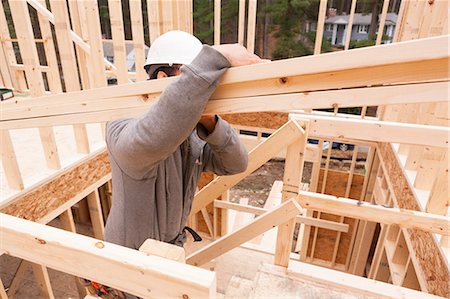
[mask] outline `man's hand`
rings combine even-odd
[[[222,45],[216,45],[212,47],[224,56],[225,56],[232,66],[241,66],[271,61],[269,60],[261,59],[260,57],[254,54],[247,51],[247,49],[239,44],[226,44]]]
[[[210,134],[214,131],[216,123],[217,123],[216,116],[214,115],[204,115],[200,118],[199,123],[199,124],[203,125],[208,132],[208,134]]]

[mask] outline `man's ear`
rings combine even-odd
[[[158,71],[157,75],[157,79],[165,78],[169,76],[164,72],[162,71]]]

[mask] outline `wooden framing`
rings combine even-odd
[[[45,181],[35,186],[28,188],[21,193],[11,198],[6,202],[2,202],[0,206],[0,212],[30,220],[46,223],[53,219],[104,183],[110,178],[110,168],[107,156],[106,150],[100,150],[91,154],[84,159],[60,171]],[[61,190],[61,186],[70,185],[72,187]],[[80,176],[84,179],[80,180],[73,180]],[[77,181],[77,185],[72,183]]]
[[[388,208],[381,206],[375,205],[344,198],[338,198],[333,196],[314,193],[303,191],[299,191],[298,200],[302,207],[326,212],[336,214],[387,224],[396,224],[403,227],[419,229],[425,231],[445,235],[450,235],[450,220],[446,217],[433,214],[395,208]]]
[[[320,0],[319,10],[316,35],[315,41],[314,54],[319,54],[321,53],[322,41],[323,37],[324,25],[326,14],[327,4],[328,0]]]
[[[409,124],[395,122],[349,119],[322,116],[299,114],[291,114],[292,118],[297,119],[305,119],[310,120],[310,135],[331,138],[354,139],[371,141],[386,142],[398,142],[404,144],[412,144],[423,145],[446,148],[449,144],[450,127]]]
[[[51,3],[54,16],[55,32],[56,38],[59,46],[61,66],[63,72],[65,89],[69,92],[80,90],[80,81],[78,76],[74,49],[70,35],[70,27],[68,9],[66,3],[62,1],[52,1]],[[86,154],[90,152],[89,143],[86,127],[84,124],[75,124],[74,128],[77,150],[78,152]]]
[[[387,298],[415,298],[419,299],[426,298],[442,298],[433,295],[392,285],[390,284],[377,281],[369,280],[365,278],[320,267],[300,262],[292,262],[289,266],[287,271],[288,275],[294,278],[296,277],[303,280],[307,280],[313,283],[319,283],[358,293],[362,296],[371,296]]]
[[[248,16],[247,37],[247,50],[252,53],[254,53],[255,44],[256,30],[257,5],[257,0],[249,0],[248,7]]]
[[[3,237],[0,249],[14,256],[39,263],[61,271],[93,280],[144,298],[153,297],[181,297],[186,296],[190,298],[205,297],[212,297],[215,293],[215,274],[205,270],[155,256],[150,256],[141,252],[91,238],[24,220],[4,214],[0,214],[1,224],[0,231]],[[174,272],[174,267],[180,270]]]
[[[293,218],[301,212],[301,209],[294,199],[292,199],[282,204],[278,207],[272,210],[267,212],[254,220],[249,224],[239,229],[235,232],[227,235],[217,240],[205,247],[187,257],[186,263],[198,266],[204,264],[230,250],[254,238],[272,228],[283,223],[289,219]]]
[[[221,0],[214,0],[214,45],[220,45],[221,35]]]
[[[294,122],[298,127],[299,131],[303,133],[297,139],[287,147],[283,180],[282,202],[284,202],[296,195],[300,189],[300,185],[302,181],[302,177],[304,165],[309,123],[307,122],[301,125],[295,122]],[[292,245],[295,226],[295,218],[289,219],[278,227],[277,234],[277,241],[275,251],[275,258],[274,263],[275,265],[287,267],[289,263],[290,254]]]
[[[28,62],[25,66],[25,72],[27,76],[27,82],[32,96],[41,96],[45,94],[45,89],[43,79],[38,67],[39,65],[39,59],[35,43],[33,41],[34,38],[30,18],[28,12],[28,7],[26,2],[18,1],[10,1],[9,3],[14,22],[19,45],[21,50],[23,60]],[[57,169],[61,167],[57,149],[53,129],[46,127],[41,127],[39,131],[46,160],[49,168]]]
[[[348,232],[348,225],[346,224],[338,223],[333,221],[329,221],[321,219],[317,219],[309,217],[303,215],[304,213],[295,217],[296,223],[305,223],[305,224],[319,227],[327,229],[330,229],[343,232]],[[230,209],[243,212],[250,213],[256,215],[261,215],[269,210],[264,208],[260,208],[248,205],[244,205],[235,203],[228,202],[220,200],[214,200],[214,206],[218,208],[226,209]]]
[[[365,141],[378,146],[380,162],[371,172],[370,183],[365,178],[361,199],[375,203],[356,205],[356,201],[347,199],[356,163],[357,149],[353,153],[344,199],[301,193],[300,200],[308,204],[308,216],[314,210],[338,214],[342,222],[345,216],[364,219],[352,227],[353,233],[350,243],[356,244],[344,265],[336,262],[341,233],[349,229],[349,224],[320,219],[297,215],[297,221],[323,228],[335,228],[338,234],[330,263],[323,265],[362,274],[376,222],[383,223],[369,276],[396,284],[448,296],[445,286],[449,280],[448,247],[448,167],[442,167],[448,160],[448,118],[447,114],[449,82],[447,45],[450,36],[422,39],[427,36],[447,33],[448,5],[445,1],[402,1],[394,40],[421,39],[409,42],[314,56],[230,69],[209,102],[206,113],[306,110],[318,108],[334,108],[335,117],[302,114],[292,117],[309,120],[308,136],[320,136],[318,148],[314,150],[315,166],[311,186],[315,191],[319,184],[323,139],[352,141],[357,146]],[[3,165],[12,188],[23,189],[23,182],[7,129],[43,127],[47,154],[56,150],[50,126],[74,124],[80,129],[86,123],[139,115],[146,111],[172,79],[155,82],[142,82],[106,88],[106,74],[116,76],[121,84],[135,78],[145,80],[141,1],[131,1],[130,6],[137,73],[128,72],[124,63],[124,39],[120,2],[110,0],[113,42],[121,57],[116,65],[104,62],[98,19],[97,1],[80,2],[68,1],[73,31],[69,27],[66,4],[50,1],[52,12],[47,9],[44,0],[29,0],[12,6],[14,23],[20,10],[25,22],[15,26],[19,39],[11,39],[2,25],[0,40],[1,81],[25,92],[29,88],[33,98],[1,103],[2,153]],[[102,238],[103,220],[96,188],[110,178],[105,152],[99,151],[90,155],[78,163],[60,171],[44,182],[23,191],[0,206],[3,212],[44,223],[59,215],[66,230],[75,231],[70,206],[87,195],[96,238]],[[298,142],[298,133],[287,130],[255,151],[251,164],[245,175],[228,179],[219,178],[203,191],[198,192],[194,208],[204,212],[203,204],[211,201],[248,174],[279,148]],[[180,13],[188,2],[174,4],[157,1],[148,1],[151,40],[168,29],[180,27],[185,22]],[[339,286],[375,296],[400,297],[421,297],[426,295],[379,283],[365,285],[369,290],[361,290],[364,281],[338,275]],[[367,106],[396,105],[387,108],[385,121],[348,118],[339,119],[339,108],[363,106],[360,118],[365,118]],[[50,92],[61,92],[59,71],[55,67],[56,56],[53,49],[50,23],[55,24],[66,91],[76,91],[49,97],[43,87],[46,78]],[[250,1],[247,31],[247,44],[249,51],[254,51],[256,20],[256,1]],[[93,180],[77,180],[79,184],[55,197],[47,194],[54,192],[72,176],[93,171]],[[321,0],[314,54],[320,54],[327,1]],[[34,264],[35,272],[44,295],[52,298],[46,267]],[[27,4],[37,11],[43,39],[33,39]],[[244,44],[245,18],[245,1],[240,1],[238,42]],[[384,0],[376,43],[380,45],[390,0]],[[261,214],[265,209],[245,207],[227,202],[215,201],[217,207],[241,209]],[[43,43],[48,66],[39,65],[35,43]],[[25,64],[17,64],[12,46],[18,41]],[[88,154],[89,144],[81,129],[77,143]],[[220,14],[215,14],[215,42],[220,43]],[[323,191],[329,178],[330,148],[322,183]],[[288,241],[294,220],[290,221],[279,242]],[[336,277],[334,272],[314,271],[313,283],[320,276]],[[243,238],[243,234],[229,236],[226,247]],[[276,257],[280,264],[288,265],[278,249]],[[313,247],[320,246],[316,230],[312,237]],[[351,25],[357,1],[353,0],[350,12]],[[97,90],[75,92],[80,88],[98,87]],[[348,29],[344,48],[348,50],[350,39]],[[3,8],[0,4],[0,24],[4,21]],[[79,66],[87,64],[93,66],[82,70]],[[399,142],[393,147],[383,142]],[[52,168],[59,168],[59,163],[53,161]],[[285,244],[283,252],[288,252],[290,246]],[[299,166],[289,163],[292,171]],[[75,61],[74,44],[79,65]],[[210,232],[218,228],[210,224]],[[172,289],[177,289],[179,283],[174,283]],[[304,159],[309,149],[305,147]],[[314,262],[314,253],[309,261]],[[326,283],[336,283],[325,279]]]
[[[258,168],[274,156],[285,147],[296,140],[302,133],[293,121],[287,123],[267,139],[252,150],[249,154],[249,164],[246,171],[239,174],[228,176],[220,176],[215,179],[196,194],[192,205],[191,214],[197,213],[203,207],[212,202],[224,192],[236,184]]]

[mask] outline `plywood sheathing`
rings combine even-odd
[[[266,128],[273,129],[278,129],[288,121],[288,113],[278,112],[259,112],[257,113],[246,113],[226,114],[220,115],[223,119],[232,124],[247,126]]]
[[[38,221],[53,211],[57,209],[62,205],[76,196],[81,192],[97,182],[111,172],[110,164],[106,150],[100,152],[84,163],[68,170],[60,176],[33,189],[4,208],[0,212],[33,221]]]
[[[421,269],[426,278],[428,291],[430,293],[448,298],[450,297],[450,274],[444,260],[439,252],[439,250],[430,233],[425,232],[413,229],[408,229],[410,236],[412,246],[415,251],[410,254],[415,254],[420,265]],[[380,143],[379,148],[380,154],[383,158],[382,162],[391,181],[393,187],[393,191],[398,203],[399,208],[414,210],[419,210],[419,206],[396,158],[392,148],[389,143]]]

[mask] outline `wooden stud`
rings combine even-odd
[[[70,22],[66,2],[57,0],[51,1],[52,11],[54,15],[55,32],[56,38],[58,42],[59,52],[61,59],[61,67],[63,71],[65,87],[68,92],[80,90],[79,80],[75,56],[74,47],[70,35]],[[89,142],[87,132],[86,126],[82,124],[74,125],[74,130],[77,149],[78,153],[86,154],[90,152]]]
[[[102,211],[98,191],[97,188],[94,192],[90,193],[87,197],[88,207],[94,233],[94,237],[98,239],[103,240],[104,236],[104,223]]]
[[[203,208],[200,211],[206,224],[208,231],[212,239],[213,237],[214,239],[214,231],[213,224],[210,217],[208,212],[206,208],[207,207]]]
[[[381,262],[382,255],[384,251],[384,243],[386,236],[388,228],[388,225],[382,224],[381,223],[381,227],[377,243],[373,257],[371,266],[368,273],[367,277],[371,279],[375,279],[375,277]],[[355,272],[357,272],[356,269]]]
[[[344,50],[348,50],[349,48],[350,43],[351,39],[353,24],[354,17],[356,6],[356,1],[358,0],[352,0],[350,12],[349,17],[348,25],[346,33],[344,48]]]
[[[32,96],[40,96],[44,95],[45,91],[42,75],[38,69],[39,61],[36,45],[33,41],[34,38],[27,3],[22,1],[9,1],[12,16],[14,21],[16,33],[23,61],[25,61],[25,71],[27,75],[27,81],[30,88],[30,92]],[[41,127],[39,131],[44,152],[48,167],[54,169],[58,169],[61,167],[58,155],[54,134],[52,128],[45,127]]]
[[[233,233],[227,235],[215,241],[187,257],[186,262],[191,265],[200,266],[238,246],[248,241],[270,229],[294,217],[301,212],[301,209],[295,201],[292,199],[287,201],[278,207],[260,216],[250,223],[239,229]]]
[[[114,64],[117,68],[117,76],[118,84],[128,83],[128,70],[126,60],[127,52],[126,54],[125,39],[122,10],[122,5],[120,0],[108,0],[108,4],[111,27],[112,40],[114,52]]]
[[[347,181],[347,183],[344,197],[348,198],[350,194],[351,186],[352,186],[353,178],[358,152],[358,147],[359,146],[355,145],[353,151],[353,152],[350,169]],[[340,242],[341,234],[340,232],[337,232],[337,234],[334,248],[331,262],[333,267],[335,264]],[[352,233],[352,239],[349,246],[353,246],[354,239],[356,235],[356,229],[358,225],[355,223],[354,227],[354,231]],[[345,217],[341,216],[339,221],[343,224]],[[347,260],[346,265],[348,265],[349,259],[351,255],[347,253]]]
[[[1,70],[2,76],[4,76],[4,80],[10,78],[11,84],[16,90],[20,90],[25,91],[27,85],[21,83],[25,81],[24,76],[22,71],[20,74],[12,69],[10,65],[17,64],[17,63],[13,46],[12,42],[7,41],[11,39],[8,28],[9,29],[4,10],[3,5],[0,5],[0,42],[2,50],[0,53],[1,59],[2,57],[1,65],[6,67],[2,67]],[[25,89],[20,88],[25,85]],[[3,59],[5,60],[3,63]]]
[[[160,26],[160,34],[162,34],[172,30],[174,30],[174,14],[173,7],[171,1],[158,1],[160,6],[159,5],[160,11],[159,10],[160,18],[160,24],[163,26]]]
[[[326,14],[327,4],[327,0],[320,0],[319,12],[318,17],[317,28],[315,41],[314,54],[319,54],[321,53],[322,41],[323,37],[324,25]]]
[[[257,0],[249,0],[248,5],[248,15],[247,36],[247,50],[252,53],[254,53],[255,43],[256,24],[257,10]]]
[[[83,15],[85,15],[88,32],[88,36],[90,48],[89,63],[93,71],[89,73],[91,77],[90,76],[91,87],[105,87],[107,84],[105,75],[104,58],[103,48],[101,36],[100,20],[97,2],[96,0],[92,0],[88,1],[83,1]]]
[[[59,216],[59,217],[61,221],[63,229],[71,232],[76,233],[76,228],[71,208],[70,208],[66,210]]]
[[[55,46],[49,21],[44,17],[38,13],[38,18],[40,30],[42,37],[44,41],[43,44],[45,52],[47,64],[49,68],[49,72],[47,74],[47,78],[50,91],[54,93],[62,93],[62,88],[60,75],[58,67],[58,62],[56,56],[55,50]],[[46,5],[44,0],[40,0],[40,3],[45,6]],[[60,58],[65,56],[60,53]],[[59,34],[56,34],[57,39]]]
[[[134,49],[135,68],[137,75],[137,81],[143,81],[147,79],[147,75],[144,69],[145,61],[145,48],[143,26],[143,19],[142,14],[141,1],[129,1],[130,8],[130,12],[132,33]]]
[[[149,26],[150,42],[151,43],[160,35],[161,35],[162,26],[160,18],[160,10],[159,1],[157,0],[149,0],[151,1],[147,1],[148,21]]]
[[[385,23],[390,1],[388,0],[384,0],[382,10],[381,16],[379,22],[378,32],[376,40],[376,45],[380,45],[382,41],[382,35],[383,37]]]
[[[221,0],[214,0],[214,45],[220,45],[221,41]]]
[[[48,273],[47,267],[33,263],[31,263],[31,264],[38,288],[39,288],[42,295],[46,298],[53,299],[55,298]]]
[[[13,83],[12,78],[9,67],[9,63],[8,63],[6,54],[4,51],[4,47],[2,42],[0,42],[0,65],[5,66],[5,67],[0,68],[0,75],[1,85],[7,88],[13,89],[14,88],[14,84]]]
[[[0,214],[2,242],[0,244],[0,250],[7,251],[10,255],[40,263],[48,267],[73,275],[82,277],[143,298],[153,297],[180,298],[184,296],[188,298],[214,297],[216,292],[215,273],[155,256],[148,256],[142,252],[81,235],[75,234],[52,227],[43,225],[4,214]]]
[[[443,163],[440,170],[438,172],[436,180],[434,181],[426,208],[426,212],[441,215],[446,215],[448,211],[448,207],[450,206],[449,189],[448,191],[449,186],[448,163]]]
[[[238,43],[242,45],[244,45],[245,23],[246,2],[246,1],[247,0],[239,0],[239,7],[238,26]]]
[[[308,123],[305,123],[301,128],[299,124],[299,130],[304,132],[297,139],[287,147],[287,151],[285,163],[285,167],[283,181],[282,202],[284,202],[298,193],[302,179],[304,164],[305,148],[307,141]],[[295,219],[293,218],[282,224],[278,227],[276,248],[274,261],[275,265],[287,267],[289,263],[289,259],[291,251],[293,235],[295,226]]]
[[[11,139],[9,131],[2,130],[0,131],[1,137],[0,136],[1,144],[0,148],[2,163],[5,175],[8,185],[12,189],[23,190],[24,186],[17,160],[14,149]]]
[[[88,41],[88,32],[85,11],[83,7],[82,2],[76,1],[68,1],[68,5],[70,13],[71,18],[71,22],[74,34],[75,34]],[[89,74],[92,71],[90,67],[81,67],[77,70],[79,70],[82,88],[87,89],[91,88],[91,84],[90,79],[93,76]],[[83,47],[76,43],[75,44],[76,53],[78,64],[79,66],[88,65],[88,58],[89,52],[85,51]]]

